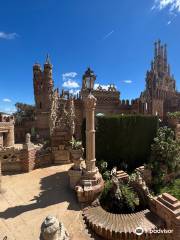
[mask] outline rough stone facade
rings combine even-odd
[[[12,173],[29,172],[39,167],[50,166],[52,163],[52,158],[50,149],[43,149],[43,145],[35,145],[26,139],[26,142],[23,144],[16,144],[12,147],[4,147],[0,152],[0,157],[1,165],[2,172],[8,173]]]
[[[0,148],[7,147],[12,147],[14,144],[14,120],[12,116],[8,116],[3,114],[0,114]]]

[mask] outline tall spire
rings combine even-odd
[[[161,42],[162,41],[158,40],[158,55],[162,54],[161,53]]]
[[[157,46],[157,42],[154,43],[155,47],[155,50],[154,48],[155,54],[154,52],[155,56],[153,57],[157,58],[158,52]]]
[[[47,64],[51,64],[50,56],[51,55],[47,54],[45,63]]]
[[[167,46],[165,43],[164,48],[164,69],[166,73],[168,69],[167,58]]]

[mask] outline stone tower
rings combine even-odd
[[[141,107],[141,112],[145,114],[157,115],[158,116],[162,118],[166,115],[165,109],[165,105],[168,99],[172,97],[176,94],[176,86],[174,78],[170,71],[170,65],[168,64],[167,53],[167,48],[166,44],[162,45],[160,40],[157,42],[155,42],[154,51],[154,58],[152,62],[151,63],[151,67],[149,71],[147,71],[146,78],[146,87],[145,91],[141,93],[140,99],[142,104]]]
[[[49,57],[48,54],[46,60],[44,64],[44,69],[42,70],[40,65],[36,63],[33,67],[33,75],[34,95],[35,99],[36,115],[36,122],[35,126],[37,130],[37,134],[39,135],[40,139],[48,139],[49,137],[50,132],[49,127],[49,119],[51,104],[52,95],[53,91],[54,83],[52,77],[52,65]]]
[[[52,77],[52,64],[50,63],[50,59],[48,55],[47,56],[44,66],[44,70],[42,72],[41,67],[39,64],[35,64],[33,67],[33,74],[34,92],[35,102],[36,106],[36,110],[40,112],[49,112],[50,108],[50,104],[51,98],[50,96],[53,90],[53,85],[54,85]]]

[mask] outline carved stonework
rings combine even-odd
[[[69,235],[67,231],[61,222],[58,221],[58,219],[52,216],[47,216],[43,223],[42,223],[41,227],[41,231],[40,240],[68,240],[70,239]]]

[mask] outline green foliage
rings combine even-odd
[[[129,115],[112,115],[110,116],[96,117],[96,158],[98,162],[102,159],[107,162],[110,169],[116,166],[119,168],[130,171],[146,162],[148,162],[148,158],[150,154],[151,146],[153,140],[156,135],[158,126],[158,118],[153,116]],[[84,121],[82,129],[83,145],[85,148],[85,121]]]
[[[179,201],[180,199],[180,179],[175,179],[177,180],[173,180],[175,181],[161,188],[160,189],[160,193],[162,193],[166,192],[172,195],[178,199]]]
[[[180,143],[174,139],[174,133],[170,128],[166,127],[160,127],[158,131],[157,136],[154,140],[154,142],[151,147],[152,151],[151,153],[150,166],[152,171],[153,181],[154,188],[157,193],[162,184],[163,186],[163,180],[165,175],[173,172],[177,172],[179,170],[180,166]]]
[[[112,187],[112,181],[111,180],[107,180],[105,183],[103,191],[101,194],[100,202],[101,201],[103,203],[107,201],[108,201],[109,197],[109,193]]]
[[[110,171],[108,169],[108,163],[103,160],[102,160],[98,162],[97,161],[97,165],[102,176],[105,181],[109,180],[110,178]]]
[[[15,106],[17,110],[14,114],[16,123],[20,123],[24,120],[30,119],[33,120],[35,119],[35,106],[27,104],[17,102],[15,105]]]
[[[82,142],[80,141],[78,141],[73,137],[71,141],[70,142],[71,145],[73,150],[78,150],[82,148]]]
[[[180,118],[180,111],[176,111],[178,112],[168,112],[167,115],[169,118]]]
[[[110,212],[119,214],[120,213],[130,213],[134,212],[139,205],[139,199],[137,195],[134,191],[128,184],[120,183],[119,184],[117,189],[115,191],[113,184],[111,180],[109,180],[105,183],[105,187],[101,195],[100,202],[102,206],[105,210]]]

